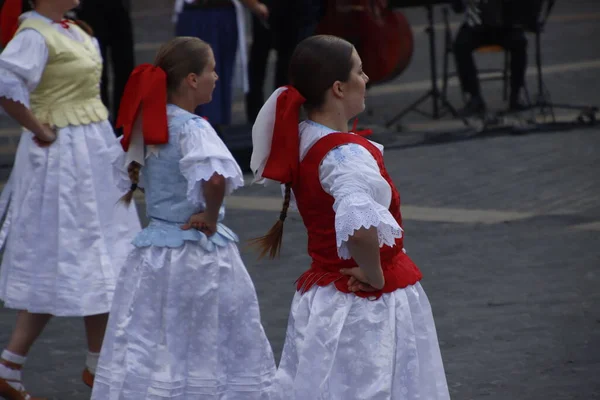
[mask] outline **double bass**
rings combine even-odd
[[[411,62],[414,46],[413,37],[411,28],[405,16],[401,12],[390,10],[387,0],[327,0],[325,13],[317,28],[317,33],[333,35],[343,38],[354,45],[362,60],[364,72],[370,77],[370,84],[386,82],[401,74]]]

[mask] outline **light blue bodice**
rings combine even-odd
[[[208,251],[214,250],[214,246],[224,246],[231,241],[238,242],[238,237],[228,228],[219,222],[217,232],[209,238],[203,233],[195,229],[183,230],[179,227],[187,222],[192,215],[203,211],[203,205],[194,205],[187,197],[188,184],[187,180],[181,172],[179,163],[183,156],[180,144],[180,136],[184,125],[191,120],[198,124],[202,123],[199,117],[173,105],[168,105],[169,127],[169,140],[167,144],[158,146],[158,152],[149,155],[142,170],[142,181],[144,185],[147,215],[150,220],[149,225],[138,234],[132,243],[138,247],[154,246],[163,247],[180,247],[187,241],[196,242]],[[219,221],[222,221],[225,215],[225,208],[222,204],[219,214]]]

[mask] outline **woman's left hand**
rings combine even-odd
[[[374,292],[380,290],[375,288],[366,282],[366,277],[363,271],[358,267],[348,269],[342,269],[340,272],[344,275],[350,276],[348,282],[348,287],[351,292],[365,291],[366,292]]]
[[[203,212],[192,215],[188,221],[188,222],[181,226],[182,230],[196,229],[204,233],[209,237],[216,233],[217,228],[216,223],[212,223],[206,220],[205,215]]]
[[[33,136],[33,141],[40,147],[47,147],[51,145],[57,138],[57,134],[55,130],[47,124],[42,124],[42,130]]]

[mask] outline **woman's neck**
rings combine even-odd
[[[183,96],[175,94],[168,95],[168,103],[175,105],[191,113],[194,113],[197,106],[196,102],[186,96]]]
[[[308,113],[308,118],[313,121],[329,128],[337,132],[348,132],[348,119],[343,115],[341,113],[328,111],[314,111]]]
[[[58,10],[52,7],[52,5],[45,2],[41,2],[40,4],[35,7],[35,12],[55,22],[59,22],[63,19],[65,12],[64,10]]]

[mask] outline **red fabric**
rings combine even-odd
[[[326,136],[315,143],[300,164],[300,175],[293,185],[293,190],[300,213],[308,232],[308,252],[312,259],[312,266],[297,281],[297,291],[306,292],[315,284],[325,286],[333,283],[340,292],[349,293],[347,282],[350,277],[340,274],[339,269],[356,267],[354,260],[343,260],[338,257],[335,228],[335,213],[333,209],[334,199],[322,189],[319,177],[319,165],[329,151],[338,146],[349,143],[356,143],[366,148],[376,160],[382,175],[392,189],[392,197],[389,211],[401,227],[402,219],[400,208],[400,196],[386,170],[381,152],[372,144],[361,136],[344,133],[334,133]],[[385,246],[380,249],[381,261],[385,279],[385,287],[379,292],[356,292],[356,296],[378,298],[383,294],[414,284],[423,277],[415,263],[402,251],[404,238],[399,238],[393,247]]]
[[[358,131],[357,132],[358,118],[355,118],[353,124],[352,132],[360,136],[366,137],[372,134],[372,130],[371,129],[367,129]]]
[[[354,130],[353,132],[358,135],[362,137],[364,137],[368,136],[372,134],[372,130],[370,129],[366,129],[362,130],[357,130],[359,131]]]
[[[5,48],[18,29],[18,19],[22,12],[23,8],[21,0],[5,0],[0,13],[0,44]]]
[[[116,124],[117,128],[123,127],[123,135],[121,142],[123,149],[127,151],[130,144],[133,125],[139,112],[142,112],[142,123],[143,135],[145,144],[150,145],[164,144],[168,142],[168,126],[166,110],[167,94],[166,74],[161,68],[148,64],[142,64],[135,68],[131,74],[124,90]]]
[[[281,92],[277,98],[276,111],[271,147],[271,151],[267,160],[262,176],[283,183],[290,183],[294,181],[298,175],[299,161],[299,133],[298,128],[300,108],[306,99],[292,86],[286,86],[287,90]]]
[[[63,28],[67,29],[71,28],[70,27],[69,23],[71,23],[71,21],[67,19],[62,19],[59,23]]]

